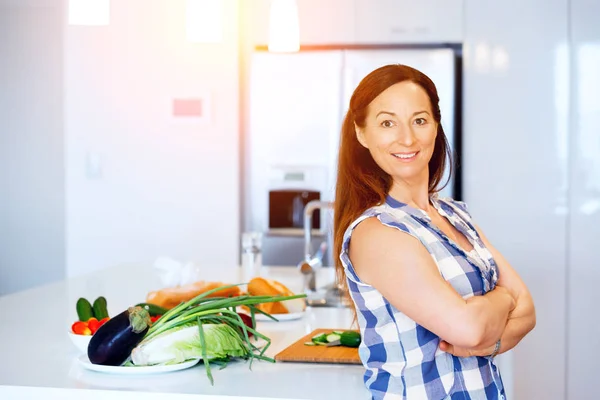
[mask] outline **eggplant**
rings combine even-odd
[[[111,366],[120,366],[128,359],[132,351],[143,339],[151,324],[150,316],[148,311],[138,306],[129,308],[121,313],[110,319],[99,328],[92,337],[89,343],[87,352],[90,363]]]

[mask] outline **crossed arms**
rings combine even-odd
[[[368,218],[355,228],[350,248],[350,257],[357,273],[363,281],[378,289],[391,304],[417,323],[442,338],[440,345],[442,350],[461,357],[488,355],[492,353],[496,342],[501,339],[500,353],[510,350],[535,326],[535,310],[532,298],[525,284],[503,256],[495,249],[478,229],[478,233],[495,260],[499,270],[499,279],[496,288],[482,296],[474,296],[465,300],[442,278],[432,257],[417,239],[403,232],[383,225],[375,218]]]

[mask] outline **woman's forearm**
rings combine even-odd
[[[504,332],[501,338],[501,345],[498,354],[500,354],[508,351],[515,347],[521,340],[525,335],[533,329],[533,325],[527,319],[521,318],[516,318],[514,319],[509,319]]]
[[[531,296],[527,293],[518,298],[516,307],[515,308],[509,317],[507,324],[501,338],[501,346],[498,353],[500,354],[510,350],[516,346],[521,340],[528,333],[535,327],[536,321],[535,309]]]
[[[501,354],[510,350],[516,346],[524,336],[534,328],[536,321],[535,310],[532,299],[527,290],[515,300],[516,306],[509,316],[505,326],[502,331],[493,333],[495,335],[492,340],[472,347],[461,347],[442,340],[440,343],[440,349],[459,357],[484,356],[489,356],[495,349],[496,340],[501,337],[501,345],[497,354]],[[485,296],[476,296],[480,298]]]
[[[468,299],[467,303],[471,308],[471,313],[472,323],[476,328],[478,332],[478,339],[472,347],[486,347],[495,343],[501,336],[505,330],[510,313],[515,307],[515,300],[509,291],[502,287],[498,286],[494,289],[483,296],[475,296]]]

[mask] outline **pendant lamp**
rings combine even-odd
[[[268,50],[271,52],[295,52],[299,51],[299,29],[298,6],[296,0],[271,0],[269,22],[269,37]]]
[[[68,5],[68,23],[71,25],[96,26],[105,26],[110,24],[110,0],[69,0]]]

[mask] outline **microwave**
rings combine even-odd
[[[301,190],[286,189],[282,190],[273,190],[269,191],[269,203],[268,207],[269,211],[269,229],[294,228],[298,228],[302,229],[304,226],[304,209],[307,203],[313,200],[320,200],[320,192],[311,190]],[[312,229],[321,229],[320,210],[315,210],[312,219]]]

